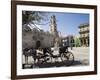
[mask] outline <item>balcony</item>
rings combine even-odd
[[[81,38],[89,37],[89,34],[81,34],[80,37]]]

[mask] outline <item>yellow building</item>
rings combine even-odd
[[[81,46],[89,46],[89,24],[85,23],[87,24],[81,24],[79,27],[79,32],[80,36]]]

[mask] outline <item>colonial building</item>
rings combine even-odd
[[[54,43],[53,41],[54,45],[54,46],[58,47],[61,43],[61,37],[59,35],[57,28],[56,19],[55,15],[53,15],[51,16],[50,25],[50,32],[54,37]]]
[[[50,33],[54,35],[56,37],[60,36],[59,35],[57,29],[56,18],[53,14],[53,16],[51,16],[50,25]]]
[[[79,32],[80,36],[81,46],[89,46],[89,24],[81,24],[79,27]]]
[[[60,40],[59,35],[57,29],[56,19],[54,15],[52,17],[51,15],[50,24],[50,31],[45,32],[44,30],[37,28],[39,27],[33,26],[32,30],[30,27],[31,26],[25,25],[23,25],[22,30],[22,47],[25,48],[33,47],[34,48],[43,47],[41,48],[48,47],[59,46],[59,45],[61,38]]]
[[[70,35],[67,36],[62,38],[63,47],[64,46],[74,47],[74,36]]]

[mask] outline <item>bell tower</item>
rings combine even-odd
[[[51,32],[54,36],[58,37],[58,33],[57,28],[56,19],[55,15],[52,15],[50,21],[50,34]]]

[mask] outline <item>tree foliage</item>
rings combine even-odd
[[[42,21],[46,21],[47,20],[46,15],[46,13],[37,11],[22,11],[22,22],[23,26],[25,24],[30,24],[28,23],[34,24],[38,24],[42,22]]]
[[[80,47],[81,45],[80,39],[78,38],[76,38],[75,41],[75,45],[76,47]]]

